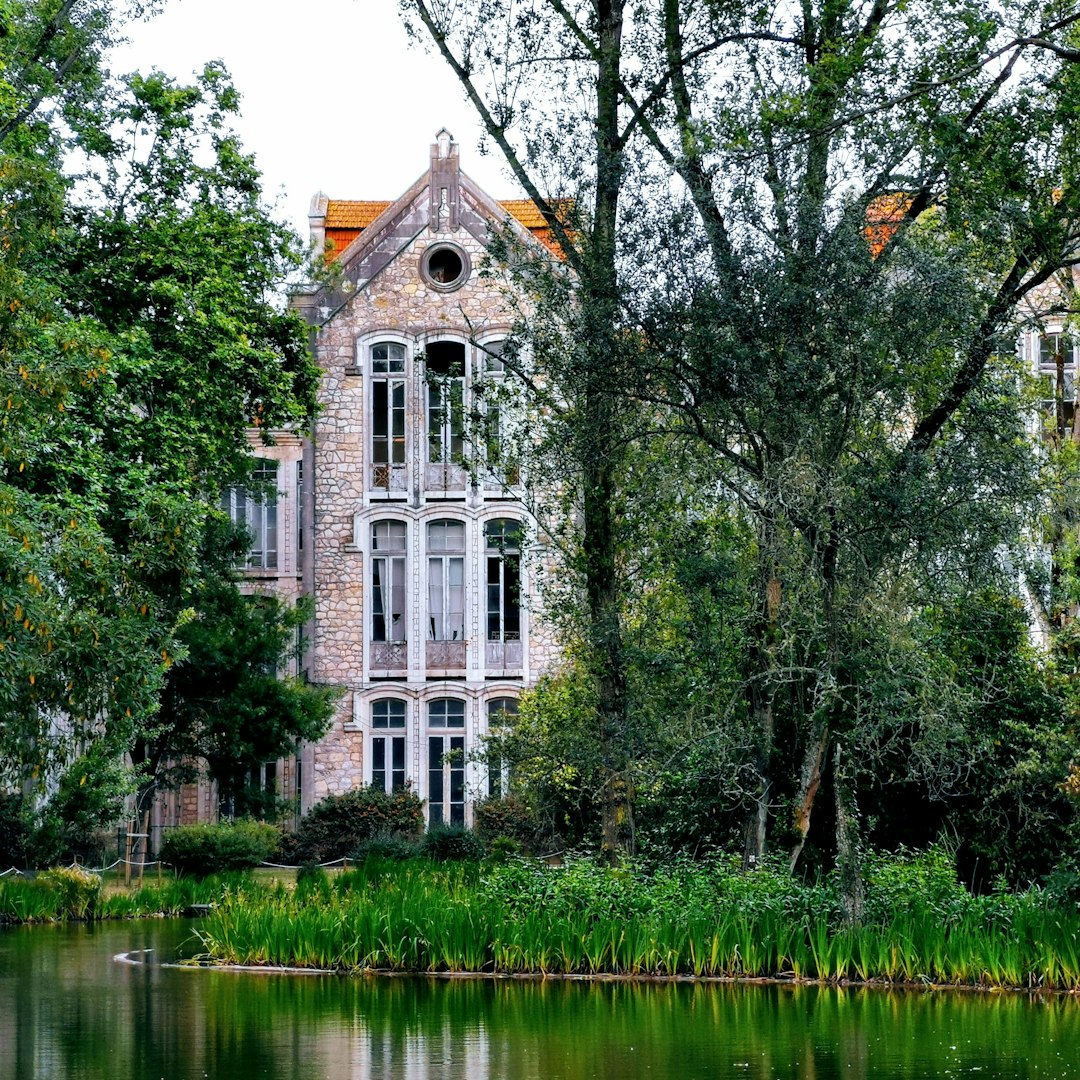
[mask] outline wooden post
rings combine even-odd
[[[142,887],[143,883],[145,866],[149,843],[150,812],[149,809],[144,812],[142,820],[142,831],[143,835],[139,873],[139,886]]]
[[[126,831],[124,877],[125,887],[129,887],[131,880],[131,861],[133,834],[135,825],[133,821],[128,823]]]

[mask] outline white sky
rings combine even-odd
[[[222,59],[242,96],[241,115],[235,125],[247,151],[255,154],[268,199],[306,240],[310,196],[321,189],[333,198],[392,199],[403,193],[427,167],[429,147],[439,127],[448,127],[461,147],[462,168],[495,198],[512,197],[518,190],[496,154],[481,156],[477,150],[480,128],[452,73],[437,54],[410,43],[400,22],[396,0],[167,0],[162,14],[126,29],[130,43],[115,50],[110,60],[113,72],[156,69],[186,80],[208,60]]]

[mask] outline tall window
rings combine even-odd
[[[479,347],[485,392],[483,402],[482,435],[484,458],[490,471],[497,475],[505,473],[506,455],[504,425],[504,413],[505,407],[503,383],[504,369],[502,354],[505,341],[486,342]]]
[[[406,388],[404,376],[405,368],[405,345],[385,341],[371,346],[371,375],[372,441],[373,487],[388,489],[405,489],[404,470],[406,456],[405,419]]]
[[[464,459],[464,422],[465,346],[456,342],[433,342],[426,349],[428,462],[459,465]]]
[[[428,708],[428,795],[429,825],[447,822],[453,824],[464,824],[465,816],[465,704],[463,700],[446,698],[430,701]]]
[[[372,729],[371,748],[371,785],[389,793],[404,788],[406,780],[405,767],[405,737],[406,703],[399,699],[379,699],[372,703],[371,725]]]
[[[517,715],[518,703],[515,698],[504,697],[489,700],[487,706],[488,730],[490,735],[497,736],[503,733],[512,717]],[[488,778],[488,798],[502,798],[507,792],[507,784],[508,778],[506,764],[501,755],[497,751],[489,749],[487,756]]]
[[[486,550],[487,638],[489,642],[516,642],[520,640],[521,620],[520,597],[520,549],[521,523],[512,519],[493,519],[485,525]]]
[[[250,537],[250,546],[243,565],[249,568],[276,569],[278,564],[277,501],[277,480],[278,462],[261,459],[253,470],[251,486],[232,486],[222,494],[222,507],[235,525],[246,527]]]
[[[407,625],[405,576],[406,558],[406,527],[403,521],[381,521],[372,524],[372,640],[376,642],[405,642]]]
[[[431,640],[444,641],[464,641],[464,629],[465,590],[464,583],[465,529],[463,522],[447,520],[432,522],[428,527],[428,635]]]

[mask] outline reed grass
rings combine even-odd
[[[484,972],[501,974],[675,976],[722,978],[773,977],[816,980],[1080,989],[1080,914],[1037,892],[973,897],[951,878],[931,889],[914,873],[906,883],[871,877],[866,919],[860,926],[845,925],[832,882],[806,885],[772,871],[743,875],[730,866],[673,866],[654,873],[611,871],[584,861],[559,869],[523,862],[492,868],[373,863],[312,888],[256,894],[226,889],[217,908],[198,930],[205,959],[218,962],[314,967],[341,971]]]
[[[260,889],[242,875],[230,874],[211,877],[201,881],[189,878],[167,880],[159,884],[149,884],[130,892],[98,893],[85,904],[73,904],[70,895],[59,889],[45,874],[31,879],[13,876],[0,880],[0,923],[43,923],[74,919],[90,921],[106,919],[143,917],[153,915],[177,915],[193,905],[216,903],[226,889],[231,889],[234,895],[251,896]]]

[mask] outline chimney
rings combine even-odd
[[[454,231],[458,230],[459,180],[459,162],[458,147],[449,131],[443,127],[436,135],[435,140],[431,147],[430,172],[429,176],[430,206],[429,227],[432,232]]]

